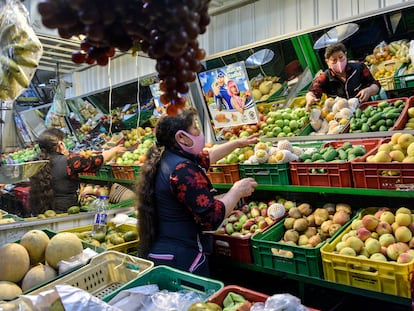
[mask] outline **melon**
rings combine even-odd
[[[17,296],[18,296],[22,294],[22,290],[19,286],[12,282],[6,281],[0,281],[0,300],[11,300],[17,298]]]
[[[45,257],[47,264],[57,270],[59,261],[66,260],[83,252],[83,247],[82,242],[75,233],[67,232],[60,232],[51,238],[46,248]]]
[[[20,244],[25,247],[28,252],[30,260],[30,265],[35,265],[39,263],[44,261],[45,257],[45,251],[50,239],[48,235],[44,231],[35,229],[29,231],[24,234],[20,241]]]
[[[40,263],[35,266],[31,268],[30,269],[23,278],[21,287],[23,291],[27,291],[27,290],[32,288],[45,282],[52,279],[57,276],[57,274],[56,270],[49,266]]]
[[[0,281],[8,281],[17,283],[22,279],[30,267],[30,260],[29,255],[25,247],[17,243],[8,243],[0,247]]]

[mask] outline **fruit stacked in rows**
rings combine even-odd
[[[309,118],[309,113],[303,108],[299,108],[293,109],[288,107],[275,110],[269,111],[267,115],[263,118],[264,122],[260,125],[261,134],[267,138],[282,137],[288,137],[298,135],[303,126],[308,122]]]
[[[34,229],[25,233],[21,238],[19,242],[7,243],[0,247],[0,300],[10,300],[15,298],[23,292],[54,278],[58,275],[58,263],[63,260],[67,260],[82,253],[83,247],[81,240],[74,234],[69,232],[59,233],[50,238],[45,232],[41,230]]]
[[[220,228],[215,232],[219,234],[236,235],[250,235],[255,233],[255,232],[263,230],[285,215],[286,211],[285,204],[280,202],[285,202],[281,201],[272,200],[268,203],[261,201],[252,201],[233,211],[230,216],[226,218]]]
[[[302,203],[294,207],[293,207],[288,210],[288,215],[284,220],[284,225],[285,231],[282,239],[278,242],[305,247],[316,247],[318,246],[327,239],[331,237],[343,226],[349,221],[352,215],[351,206],[345,203],[325,203],[322,207],[314,208],[308,203]]]
[[[315,132],[312,132],[311,135],[315,135],[336,134],[341,133],[359,105],[359,100],[356,98],[352,98],[348,100],[344,98],[339,97],[333,98],[330,97],[325,100],[322,107],[318,105],[313,105],[311,110],[310,119],[310,123]]]
[[[364,107],[358,107],[355,112],[355,115],[351,119],[349,125],[349,132],[352,133],[368,132],[383,131],[387,131],[394,127],[398,118],[399,118],[406,104],[405,100],[398,99],[393,102],[385,100],[380,102],[371,104],[367,103]]]
[[[368,213],[352,221],[349,232],[348,230],[335,245],[335,252],[342,255],[357,257],[364,259],[368,259],[385,262],[390,261],[400,263],[406,263],[414,261],[414,240],[413,236],[414,230],[413,216],[411,210],[405,207],[400,207],[393,210],[386,207],[377,209],[374,213]],[[362,266],[358,268],[368,270],[371,268]]]

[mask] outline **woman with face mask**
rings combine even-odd
[[[327,47],[325,51],[325,59],[328,69],[317,75],[306,95],[306,107],[308,111],[312,104],[319,101],[323,93],[330,97],[341,97],[347,99],[354,98],[358,98],[360,102],[365,102],[370,100],[371,96],[376,95],[379,91],[381,86],[379,82],[375,80],[367,66],[359,62],[348,62],[346,49],[343,43],[337,43]]]
[[[204,149],[205,143],[203,134],[197,124],[197,111],[193,108],[185,108],[174,116],[163,115],[158,121],[155,130],[157,143],[147,152],[147,159],[141,168],[139,180],[137,185],[138,201],[139,234],[140,240],[138,253],[140,257],[151,259],[156,265],[166,265],[196,274],[208,276],[209,270],[207,254],[210,250],[206,237],[202,232],[216,230],[225,217],[229,216],[241,198],[250,196],[257,185],[256,181],[250,177],[235,182],[231,189],[219,199],[215,198],[212,184],[205,173],[210,164],[222,158],[235,149],[244,147],[257,142],[257,136],[253,135],[249,137],[230,141],[216,146],[208,150]]]

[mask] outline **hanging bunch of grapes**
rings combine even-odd
[[[141,50],[151,58],[156,60],[156,67],[159,77],[162,94],[160,99],[163,104],[167,106],[167,113],[175,114],[177,110],[185,105],[186,98],[180,95],[189,92],[189,82],[193,82],[201,68],[201,61],[205,56],[205,51],[199,47],[198,35],[204,33],[210,21],[208,10],[209,0],[53,0],[40,0],[38,4],[38,10],[42,18],[42,23],[49,28],[57,28],[60,37],[68,39],[73,36],[84,35],[85,39],[81,42],[79,51],[73,51],[72,60],[76,63],[96,64],[106,66],[110,57],[114,56],[115,50],[136,52]]]

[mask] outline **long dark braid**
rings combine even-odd
[[[52,168],[52,163],[49,161],[39,172],[30,178],[29,206],[33,214],[36,215],[50,209],[54,209],[55,205],[55,194],[52,187],[52,176],[51,172]],[[63,141],[64,137],[64,133],[60,130],[55,128],[51,128],[44,131],[40,136],[38,140],[38,143],[40,150],[39,158],[43,160],[50,160],[51,153],[56,153],[57,148],[59,141]]]
[[[155,190],[156,177],[164,149],[179,147],[175,139],[175,135],[178,130],[189,130],[198,111],[193,108],[182,109],[177,115],[173,116],[163,115],[158,121],[155,129],[157,141],[155,145],[150,148],[147,153],[147,158],[141,168],[136,190],[139,199],[137,208],[138,212],[138,228],[140,240],[138,252],[140,257],[146,257],[158,234],[158,221],[155,198]]]

